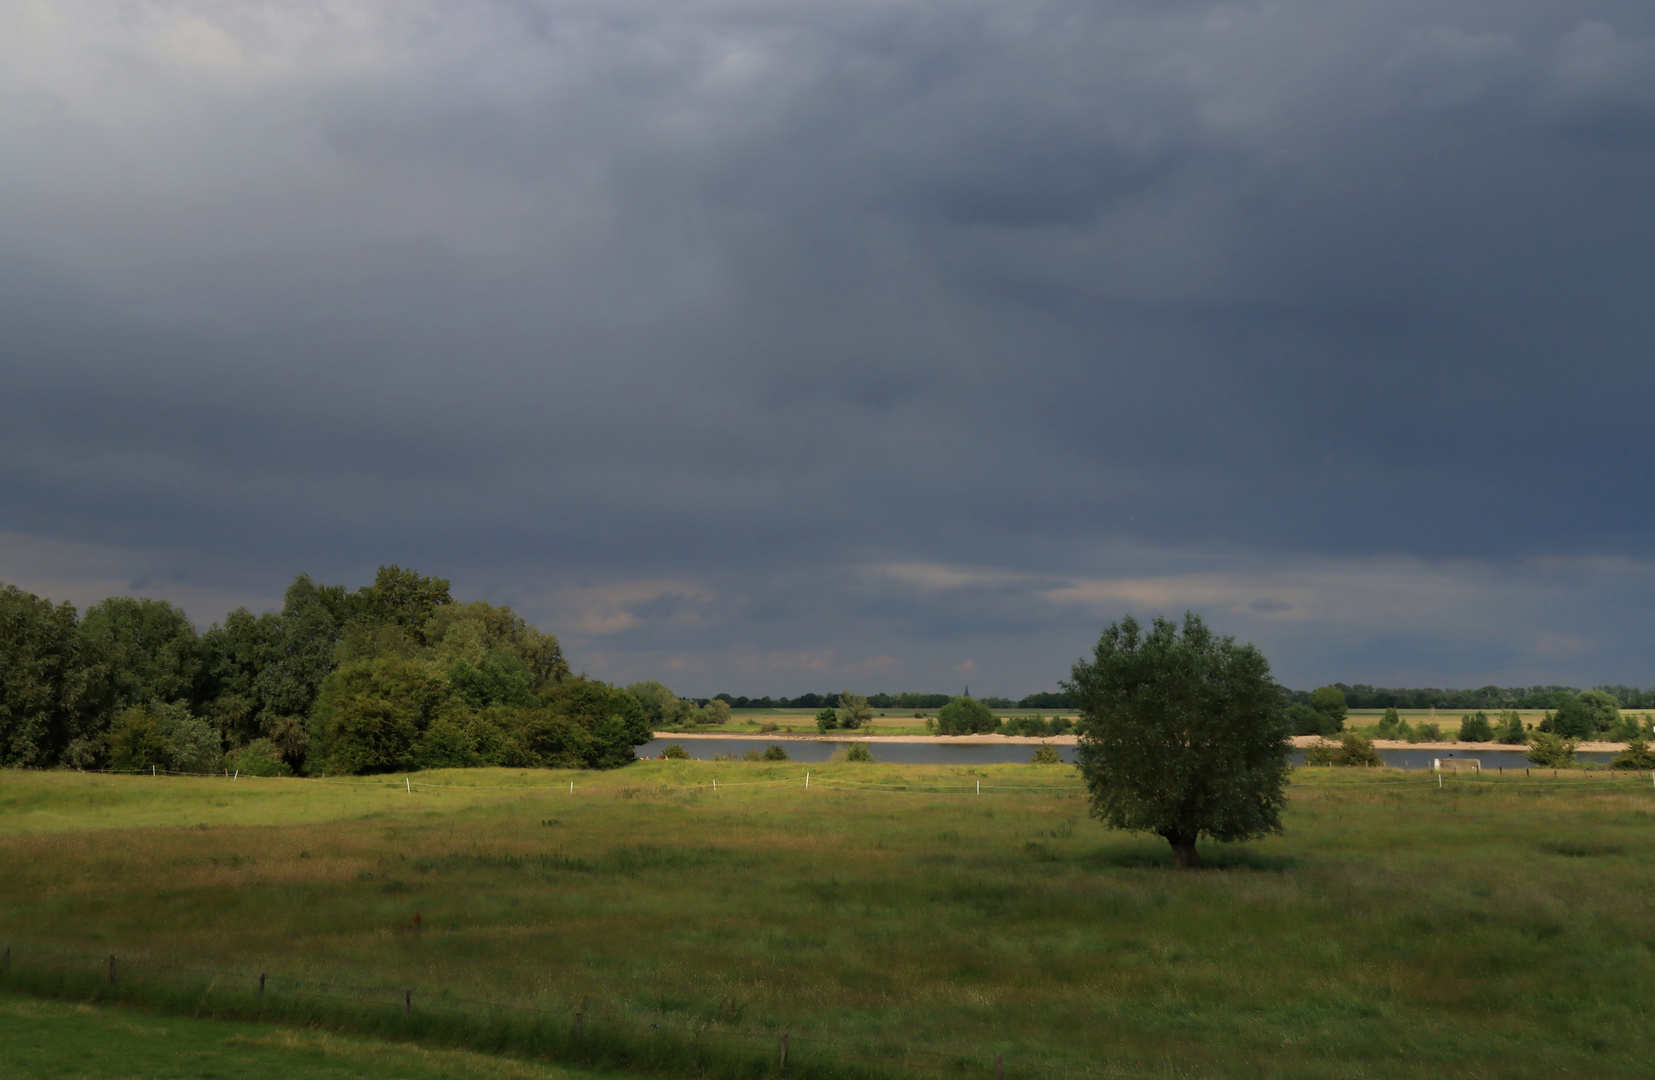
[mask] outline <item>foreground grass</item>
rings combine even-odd
[[[137,1010],[62,1003],[0,993],[0,1075],[10,1080],[200,1080],[209,1076],[243,1080],[427,1080],[599,1080],[604,1074],[457,1050],[434,1050],[411,1045],[263,1025],[153,1015]]]
[[[41,946],[309,980],[417,988],[422,1004],[478,997],[643,1023],[793,1033],[797,1055],[833,1039],[876,1061],[931,1048],[974,1068],[1003,1053],[1010,1073],[1035,1063],[1156,1074],[1294,1077],[1648,1075],[1645,1031],[1655,990],[1655,866],[1646,837],[1655,821],[1655,790],[1631,783],[1434,781],[1413,773],[1299,772],[1283,836],[1243,848],[1208,848],[1208,872],[1171,873],[1164,843],[1106,833],[1090,821],[1070,769],[1033,766],[811,766],[814,786],[758,784],[802,776],[803,766],[651,761],[612,774],[571,774],[459,771],[356,785],[2,773],[0,790],[0,934],[24,955]],[[884,784],[893,790],[848,790],[834,780]]]

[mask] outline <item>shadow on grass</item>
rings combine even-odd
[[[1582,858],[1599,856],[1620,855],[1625,853],[1625,845],[1617,843],[1584,841],[1539,842],[1535,847],[1546,853],[1573,858]]]
[[[1270,872],[1281,873],[1296,869],[1303,865],[1303,858],[1291,855],[1267,854],[1249,846],[1237,845],[1202,844],[1198,850],[1203,870]],[[1174,869],[1170,845],[1140,841],[1115,844],[1097,849],[1082,859],[1085,864],[1093,869]]]

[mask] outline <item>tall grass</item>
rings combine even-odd
[[[651,762],[611,774],[561,774],[465,771],[350,785],[0,773],[0,934],[19,950],[48,947],[321,983],[415,988],[412,1018],[393,997],[331,1021],[367,1032],[517,1048],[533,1037],[547,1054],[576,1011],[667,1046],[688,1031],[732,1058],[627,1060],[626,1067],[737,1076],[744,1044],[764,1069],[780,1032],[823,1048],[811,1068],[934,1064],[976,1072],[1002,1054],[1009,1074],[1041,1066],[1126,1072],[1280,1076],[1644,1075],[1642,1035],[1655,982],[1655,869],[1643,839],[1655,818],[1655,791],[1645,784],[1435,779],[1380,770],[1356,776],[1300,770],[1283,835],[1253,846],[1203,851],[1213,871],[1173,873],[1164,842],[1106,833],[1090,820],[1072,772],[1045,766],[814,766],[808,792],[798,764]],[[506,1023],[461,999],[543,1010]],[[219,989],[211,1008],[244,1008],[246,991]]]

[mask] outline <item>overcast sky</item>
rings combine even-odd
[[[658,678],[685,694],[934,689],[1015,696],[1053,687],[1111,619],[1198,610],[1217,629],[1260,644],[1288,686],[1655,683],[1655,355],[1655,7],[1646,0],[1135,0],[216,0],[20,0],[0,6],[0,579],[80,606],[116,592],[173,599],[203,628],[239,604],[270,609],[296,572],[357,586],[390,561],[452,579],[457,597],[507,603],[562,638],[576,668],[612,681]]]

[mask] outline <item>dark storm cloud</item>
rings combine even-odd
[[[919,685],[971,674],[974,687],[1016,693],[1050,683],[1109,616],[1193,606],[1266,645],[1290,679],[1655,681],[1625,638],[1648,610],[1652,445],[1638,430],[1655,378],[1647,358],[1655,261],[1655,10],[1633,3],[633,3],[228,6],[175,2],[16,8],[0,36],[0,364],[0,526],[12,538],[1,577],[86,598],[119,577],[199,607],[227,596],[265,605],[297,568],[355,581],[390,559],[452,574],[463,592],[519,603],[601,674],[777,691],[840,680]],[[99,566],[78,576],[53,545]]]

